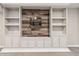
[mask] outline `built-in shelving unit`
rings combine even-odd
[[[54,47],[60,47],[61,45],[61,41],[65,40],[63,41],[65,41],[66,37],[66,25],[67,27],[66,22],[67,19],[66,14],[66,8],[52,8],[51,22],[52,31],[52,35],[54,44]]]
[[[51,10],[50,12],[50,8],[44,9],[30,9],[18,7],[4,7],[3,15],[4,21],[5,35],[6,35],[5,39],[5,43],[7,44],[4,44],[8,47],[21,47],[25,46],[23,45],[24,43],[26,48],[27,46],[30,47],[30,46],[34,45],[35,48],[41,45],[42,48],[42,46],[45,47],[45,45],[52,47],[58,47],[56,48],[62,47],[66,47],[65,44],[66,46],[65,41],[66,43],[65,39],[66,41],[66,35],[67,29],[66,31],[67,25],[66,21],[67,23],[66,19],[67,20],[66,12],[67,14],[66,8],[51,8]],[[40,39],[46,39],[44,40],[40,41],[42,40]],[[19,39],[21,38],[22,40]],[[36,43],[39,42],[41,43]],[[31,38],[32,37],[34,38]],[[32,43],[33,41],[33,44]]]
[[[57,32],[61,31],[61,33],[66,34],[62,32],[66,30],[63,28],[66,28],[66,9],[64,8],[53,8],[52,11],[52,30],[54,31],[59,31]],[[58,30],[56,30],[56,29],[57,29]],[[60,31],[60,29],[61,29],[61,30]]]
[[[19,8],[14,7],[14,8],[9,7],[5,7],[4,10],[4,15],[5,27],[5,34],[11,34],[12,35],[13,33],[17,34],[15,33],[19,33],[19,17],[20,19],[19,12]]]

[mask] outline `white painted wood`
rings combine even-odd
[[[5,39],[5,47],[18,47],[19,44],[17,43],[19,43],[18,38],[19,40],[19,35],[18,31],[10,31],[6,34]]]
[[[12,39],[9,35],[9,38],[8,35],[5,39],[5,42],[4,47],[12,47]]]
[[[4,11],[4,20],[5,26],[4,24],[5,30],[4,29],[5,32],[5,47],[19,47],[19,8],[6,8],[5,6]]]
[[[68,45],[68,47],[79,47],[79,45]]]
[[[51,18],[55,19],[66,19],[66,17],[59,17],[54,16],[54,17]]]
[[[6,22],[4,23],[9,24],[7,23],[14,24],[19,23],[19,19],[13,19],[15,18],[11,19],[5,19]]]
[[[47,39],[45,39],[44,42],[44,47],[47,48],[51,48],[53,46],[51,44],[53,43],[51,39],[49,38]]]
[[[22,14],[21,10],[22,12],[22,7],[19,7],[19,30],[20,38],[22,36],[21,33],[22,35],[21,30],[21,24],[22,18]]]
[[[66,26],[66,24],[62,24],[61,23],[57,24],[51,24],[54,26]]]
[[[66,8],[52,8],[52,38],[53,38],[53,47],[56,47],[57,48],[58,47],[58,48],[61,48],[61,47],[66,47]],[[62,19],[64,19],[62,20]],[[64,21],[63,21],[64,20]],[[63,37],[64,36],[64,37]]]
[[[25,48],[26,47],[30,47],[28,45],[28,41],[29,39],[24,38],[20,38],[20,47]]]
[[[65,17],[65,9],[63,8],[64,9],[60,8],[53,8],[52,10],[53,12],[52,17]]]
[[[4,50],[3,48],[1,52],[3,53],[10,52],[71,52],[69,48],[4,48]]]
[[[19,42],[20,44],[19,39],[20,39],[19,36],[19,31],[18,33],[14,33],[11,38],[12,38],[12,47],[19,47]]]
[[[60,48],[64,48],[67,47],[67,39],[66,35],[61,35],[59,39],[60,39]]]
[[[18,10],[20,9],[16,8],[6,8],[5,18],[6,17],[18,17],[19,15],[19,11]]]
[[[17,48],[18,47],[19,49],[19,37],[14,38],[13,36],[12,41],[12,47],[16,47]]]
[[[20,43],[21,47],[26,47],[30,48],[31,47],[35,47],[35,39],[34,38],[26,37],[21,37],[20,40],[21,45]]]
[[[10,8],[10,10],[8,6],[8,9],[6,8],[6,6],[4,10],[5,10],[4,14],[5,13],[4,16],[4,20],[7,20],[5,19],[10,20],[14,19],[17,21],[13,21],[13,24],[11,20],[10,23],[7,24],[8,26],[5,26],[6,31],[4,32],[10,36],[7,36],[7,40],[5,37],[5,43],[6,41],[5,46],[8,47],[21,47],[36,48],[49,48],[53,47],[51,48],[56,47],[57,48],[61,47],[65,47],[65,45],[62,45],[66,42],[65,41],[63,38],[63,37],[60,36],[59,31],[56,35],[56,33],[54,33],[53,29],[55,28],[51,26],[53,26],[52,22],[53,23],[52,17],[53,19],[52,15],[53,17],[53,13],[56,13],[54,15],[54,19],[59,19],[57,18],[62,19],[66,19],[65,15],[66,16],[65,14],[64,16],[65,11],[62,12],[59,7],[58,11],[57,9],[57,13],[55,10],[55,12],[51,11],[55,8],[50,8],[50,16],[49,14],[50,18],[50,37],[22,37],[21,32],[21,22],[22,18],[20,17],[22,17],[21,13],[22,15],[21,8],[22,7],[14,8]],[[58,22],[56,25],[57,27],[57,25],[61,27],[63,26],[62,25],[66,26],[67,25],[62,24],[61,26]],[[58,28],[60,32],[61,31],[64,32],[64,29],[62,28]],[[15,23],[19,24],[17,25],[17,27]],[[8,10],[8,12],[7,14],[6,12]],[[10,14],[13,13],[13,15]],[[61,21],[60,19],[59,23]],[[6,25],[6,23],[4,24]],[[16,34],[15,32],[16,30]],[[64,40],[64,42],[62,41]],[[14,15],[15,14],[17,15]],[[13,26],[14,25],[16,26]]]
[[[42,39],[36,39],[36,42],[37,48],[43,48],[44,47],[43,44],[44,43],[43,40],[45,39],[40,38]]]
[[[52,28],[53,30],[52,24],[53,20],[52,22],[52,16],[53,12],[52,11],[52,6],[50,9],[50,35],[51,47],[53,47],[53,40],[52,36],[53,38],[52,33],[53,33]]]
[[[66,25],[66,20],[64,19],[53,19],[53,23],[52,21],[53,24],[62,25]]]
[[[0,47],[4,47],[4,26],[3,13],[3,8],[1,4],[0,7]]]
[[[74,46],[74,45],[79,45],[79,36],[78,35],[79,35],[79,10],[78,7],[77,8],[72,8],[71,7],[68,9],[68,13],[66,12],[66,15],[64,15],[65,17],[61,17],[62,16],[62,11],[58,11],[57,12],[55,10],[54,17],[52,17],[53,15],[52,16],[53,12],[52,12],[52,9],[54,9],[54,7],[52,6],[53,8],[50,8],[51,11],[50,12],[50,36],[49,39],[48,38],[46,40],[43,40],[43,43],[41,44],[41,43],[39,43],[37,44],[37,42],[39,42],[39,40],[38,39],[42,39],[42,38],[39,38],[37,39],[37,38],[33,38],[33,39],[36,39],[34,40],[35,43],[32,42],[33,46],[31,46],[31,43],[30,42],[32,41],[31,39],[29,40],[29,38],[26,40],[26,39],[22,38],[22,36],[21,36],[21,31],[20,31],[21,30],[20,28],[19,29],[17,29],[19,27],[21,26],[21,21],[20,20],[21,20],[21,7],[17,7],[15,8],[15,7],[12,7],[12,5],[10,7],[4,7],[4,10],[2,9],[2,7],[0,7],[0,46],[2,46],[3,45],[4,47],[17,47],[17,45],[16,44],[18,44],[19,47],[29,47],[30,46],[30,47],[38,47],[39,45],[40,47],[53,47],[53,46],[56,46],[56,47],[66,47],[67,44],[66,44],[66,41],[67,41],[68,45],[73,45]],[[52,27],[52,18],[54,19],[65,19],[66,20],[66,24],[64,26],[66,25],[66,39],[65,38],[63,39],[63,37],[62,36],[59,36],[60,38],[59,38],[59,43],[57,43],[58,42],[58,39],[57,40],[54,38],[52,33],[53,33],[52,29],[54,28]],[[19,19],[19,26],[16,26],[16,29],[13,29],[14,27],[9,28],[8,30],[5,26],[6,23],[5,22],[7,18],[8,20],[16,19],[16,21],[15,22],[17,22],[17,19]],[[10,37],[6,37],[8,31],[11,31],[12,30],[12,31],[20,31],[20,33],[19,34],[20,36],[17,37],[21,38],[17,40],[17,38],[13,38],[10,36]],[[63,9],[61,7],[58,7],[57,9]],[[9,10],[6,10],[7,8],[10,8],[10,11]],[[46,7],[45,9],[49,9],[49,7]],[[11,36],[13,34],[13,32],[10,33]],[[65,11],[67,11],[67,9],[64,11],[63,13],[65,13]],[[15,42],[16,39],[16,43],[12,43],[12,42]],[[37,7],[34,8],[39,9],[39,7],[37,8]],[[3,16],[2,16],[2,11],[3,11]],[[42,7],[42,9],[44,9],[43,7],[45,6]],[[23,7],[24,8],[28,6]],[[3,20],[2,20],[2,17],[3,17]],[[4,40],[4,37],[5,37],[5,40]],[[29,6],[28,8],[30,8]],[[11,24],[13,24],[12,22]],[[57,25],[59,25],[58,23]],[[41,46],[43,44],[43,46]],[[12,11],[11,11],[12,8]],[[38,44],[41,44],[41,45]],[[17,10],[17,9],[19,9]],[[20,10],[18,11],[18,10]],[[7,11],[9,11],[7,12]],[[18,16],[20,16],[18,17]],[[56,37],[58,37],[56,36]],[[31,4],[30,4],[31,5]],[[15,5],[16,6],[16,5]],[[32,7],[33,8],[33,7]],[[56,8],[56,7],[55,7]],[[14,8],[14,9],[13,8]],[[9,15],[8,14],[9,14]],[[6,29],[7,29],[7,30]],[[13,29],[13,30],[12,29]],[[6,30],[6,31],[5,30]],[[7,31],[7,32],[6,32]],[[5,33],[5,34],[4,33]],[[12,40],[11,40],[12,39]],[[16,46],[15,46],[16,45]],[[58,45],[58,46],[57,45]],[[60,45],[60,46],[59,46]]]
[[[68,39],[67,37],[68,41],[67,40],[68,43],[66,44],[70,45],[74,45],[72,46],[77,45],[79,45],[79,8],[69,8],[68,11]]]
[[[65,47],[67,47],[68,37],[68,19],[69,21],[68,16],[68,8],[66,8],[66,17],[65,22],[66,26],[65,31],[65,35],[61,35],[60,38],[61,38],[60,41],[60,48]]]
[[[13,19],[19,19],[19,17],[17,16],[13,17],[13,16],[8,17],[10,16],[6,17],[8,16],[5,16],[5,19],[10,19],[8,20]]]
[[[52,11],[52,6],[50,9],[50,13],[49,11],[50,15],[49,13],[50,21],[49,19],[50,25],[50,29],[49,34],[50,32],[50,37],[52,37],[52,24],[53,20],[52,22],[52,16],[53,12]]]
[[[35,46],[35,42],[36,44],[35,39],[30,39],[28,42],[28,47],[34,48]],[[39,45],[40,45],[40,44],[39,43]]]
[[[5,24],[5,26],[19,26],[19,24],[17,23],[13,23],[15,24]]]
[[[53,47],[55,48],[59,48],[60,46],[60,41],[59,36],[55,35],[53,35]]]

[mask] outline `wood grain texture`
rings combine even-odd
[[[21,29],[22,29],[22,36],[28,37],[29,36],[29,37],[41,37],[41,36],[43,37],[44,36],[45,37],[45,36],[49,36],[49,32],[48,31],[49,31],[49,24],[48,24],[49,22],[48,19],[49,19],[49,10],[40,10],[40,9],[22,9],[22,28]],[[41,22],[41,24],[39,25],[39,27],[38,26],[35,27],[30,23],[32,21],[31,18],[33,18],[33,17],[38,17],[39,19],[36,19],[37,22]],[[43,29],[46,29],[46,30],[43,30]],[[29,30],[27,30],[29,28]],[[33,20],[33,21],[35,21]],[[41,29],[42,29],[42,30]]]

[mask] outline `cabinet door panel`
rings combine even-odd
[[[12,37],[6,37],[5,40],[4,46],[7,47],[12,47]]]
[[[46,39],[44,40],[44,44],[45,46],[43,47],[47,48],[51,48],[52,46],[51,42],[52,43],[54,43],[50,40],[52,39]]]
[[[21,38],[20,39],[20,47],[24,48],[27,47],[25,48],[29,47],[28,42],[29,44],[29,39]]]
[[[12,47],[19,47],[19,37],[13,37],[12,40]]]
[[[53,37],[53,47],[55,48],[59,48],[60,44],[59,41],[59,37]]]
[[[30,39],[28,43],[29,47],[34,48],[35,48],[35,39]]]
[[[67,47],[67,41],[65,36],[61,36],[60,39],[60,48],[64,48]]]
[[[43,39],[36,39],[36,43],[35,41],[37,48],[41,48],[45,46],[44,45]]]

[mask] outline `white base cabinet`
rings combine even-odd
[[[1,28],[0,33],[4,32],[2,33],[4,33],[5,40],[4,38],[3,47],[15,47],[22,48],[22,47],[26,48],[30,47],[28,48],[52,48],[50,47],[55,48],[60,48],[67,47],[66,40],[67,40],[66,37],[67,33],[66,35],[67,29],[67,23],[66,19],[67,21],[67,17],[66,14],[67,16],[67,11],[66,10],[68,9],[64,8],[51,8],[53,7],[49,8],[50,12],[49,11],[50,16],[49,14],[50,17],[49,22],[50,20],[49,24],[50,28],[49,26],[50,32],[49,31],[50,36],[48,37],[22,37],[21,34],[21,25],[22,27],[21,22],[21,18],[22,20],[21,16],[22,18],[21,9],[22,9],[20,5],[20,7],[12,7],[14,8],[10,7],[5,7],[7,6],[3,7],[3,14],[2,18],[3,18],[1,22],[0,20],[0,25],[1,23],[0,30]],[[4,37],[3,36],[0,34],[0,37]],[[2,29],[1,27],[2,25],[3,27]],[[1,17],[0,19],[1,20]],[[2,24],[3,23],[5,24]],[[2,30],[3,29],[5,30]]]

